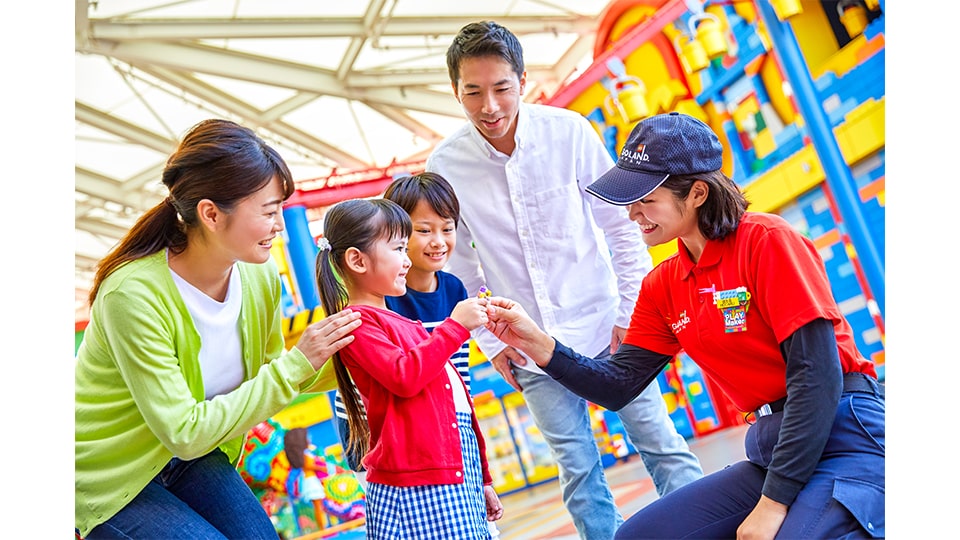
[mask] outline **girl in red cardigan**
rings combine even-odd
[[[405,276],[411,264],[405,250],[412,228],[408,214],[390,199],[348,200],[335,205],[326,213],[316,268],[319,292],[326,313],[336,313],[347,307],[361,314],[362,325],[354,332],[355,341],[334,356],[333,363],[348,415],[349,431],[348,451],[363,455],[362,462],[367,471],[367,537],[371,539],[426,538],[488,539],[487,520],[499,520],[503,511],[487,466],[484,441],[465,384],[449,359],[475,328],[487,323],[486,298],[469,298],[457,304],[450,316],[429,334],[422,324],[386,309],[385,296],[401,296],[406,292]],[[353,379],[366,411],[365,423],[350,383]]]

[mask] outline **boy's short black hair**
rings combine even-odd
[[[463,60],[467,58],[490,56],[496,56],[509,63],[519,79],[525,71],[522,46],[516,36],[503,26],[491,21],[469,23],[461,29],[448,49],[446,55],[448,73],[452,84],[457,85],[460,79],[460,67]]]
[[[405,210],[408,214],[412,214],[417,204],[421,201],[427,201],[433,210],[440,216],[454,221],[455,226],[459,224],[460,214],[460,205],[454,189],[444,177],[438,174],[430,172],[424,172],[416,175],[400,177],[393,181],[387,188],[383,197],[396,203]]]

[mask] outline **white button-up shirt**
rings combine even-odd
[[[516,300],[545,331],[582,354],[596,355],[609,346],[613,325],[627,327],[643,277],[653,266],[637,225],[629,220],[625,207],[611,205],[584,191],[586,187],[615,164],[592,125],[581,114],[562,108],[521,103],[513,153],[509,156],[497,151],[470,122],[437,145],[426,164],[426,170],[442,175],[455,188],[462,209],[456,247],[447,269],[459,277],[472,295],[484,284],[493,294]],[[506,346],[482,327],[472,333],[483,353],[491,359]],[[542,372],[531,360],[523,367]]]

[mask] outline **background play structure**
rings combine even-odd
[[[884,378],[885,95],[883,2],[781,2],[612,1],[599,22],[593,64],[576,80],[540,102],[577,110],[591,121],[614,158],[636,121],[653,114],[678,110],[707,122],[720,136],[725,147],[724,171],[745,188],[752,210],[779,213],[814,242],[823,257],[837,301],[853,327],[860,351],[876,363],[879,375]],[[502,381],[475,346],[470,357],[475,399],[485,433],[498,490],[508,492],[554,478],[557,472],[520,396]],[[702,375],[694,360],[681,353],[658,378],[676,428],[687,437],[696,437],[743,422],[742,416]],[[321,221],[323,208],[306,204],[335,192],[298,192],[287,205],[288,243],[277,247],[289,296],[289,332],[292,337],[309,321],[321,317],[312,283],[313,237],[309,225]],[[595,430],[607,464],[633,453],[614,414],[594,407]],[[353,195],[378,196],[392,175],[353,184]],[[676,251],[676,243],[652,249],[656,263]]]
[[[304,467],[313,469],[323,486],[323,497],[317,506],[303,496],[303,470],[292,468],[284,450],[284,431],[303,427],[308,430],[310,441],[336,441],[336,433],[329,434],[331,409],[327,395],[302,396],[276,416],[259,424],[248,433],[243,458],[238,467],[242,477],[258,496],[263,506],[273,518],[278,531],[287,538],[304,536],[308,532],[323,530],[328,533],[360,526],[365,522],[364,493],[355,475],[348,469],[339,443],[322,448],[311,445],[308,460]]]
[[[536,101],[577,111],[590,120],[614,158],[636,121],[653,114],[678,111],[700,118],[718,133],[725,148],[724,171],[744,188],[753,210],[778,213],[814,242],[823,257],[836,299],[852,326],[859,351],[876,363],[881,380],[885,379],[885,74],[884,1],[878,0],[802,1],[623,0],[611,2],[598,22],[593,64],[552,96],[527,96]],[[250,433],[242,473],[277,519],[278,529],[287,537],[359,522],[363,512],[363,490],[344,466],[331,415],[330,395],[304,397]],[[283,279],[286,339],[291,347],[307,324],[323,317],[313,278],[316,235],[327,207],[347,197],[378,197],[395,175],[413,172],[408,165],[403,170],[383,169],[350,173],[314,189],[299,189],[284,207],[287,231],[272,249]],[[478,348],[472,347],[470,361],[477,412],[487,441],[488,457],[498,492],[504,494],[555,479],[558,470],[521,397],[499,377]],[[744,422],[741,415],[701,373],[694,360],[682,353],[658,377],[671,416],[681,434],[692,439]],[[320,516],[288,494],[289,465],[282,454],[282,430],[308,426],[329,495],[329,509]],[[607,466],[634,454],[615,415],[593,406],[595,434]],[[651,249],[656,263],[676,252],[676,243]]]

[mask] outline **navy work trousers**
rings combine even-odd
[[[815,472],[792,504],[778,534],[778,538],[872,538],[885,537],[885,404],[883,387],[871,377],[859,374],[847,374],[830,436]],[[783,413],[779,412],[758,419],[747,431],[745,445],[748,460],[736,463],[666,495],[637,512],[617,530],[617,540],[650,539],[735,538],[737,529],[759,500],[768,465],[779,434]]]

